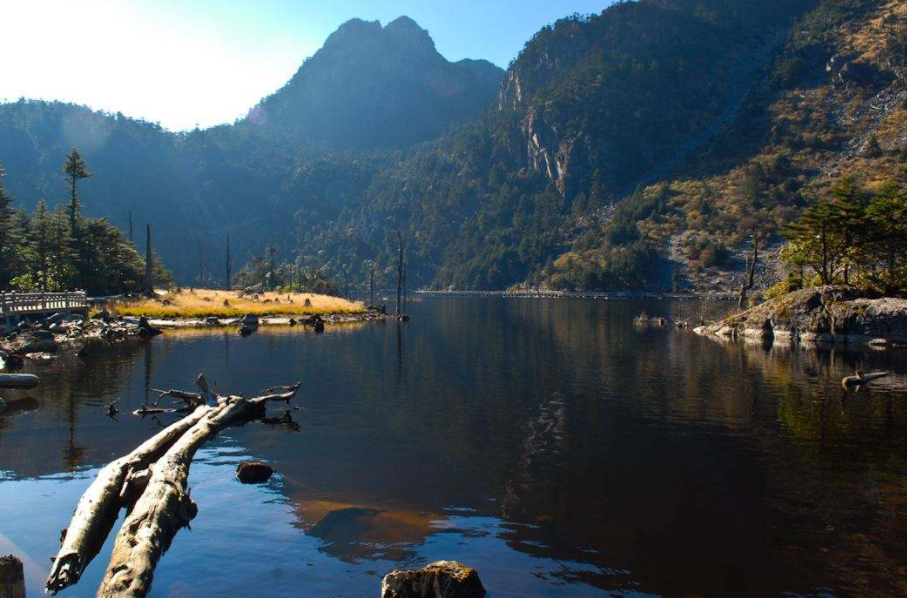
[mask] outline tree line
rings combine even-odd
[[[31,215],[24,208],[15,210],[13,198],[2,185],[3,170],[0,166],[0,289],[9,290],[51,292],[82,289],[93,295],[103,295],[142,291],[147,283],[145,258],[140,255],[132,241],[105,218],[87,218],[82,215],[82,203],[79,191],[80,182],[93,176],[76,148],[67,155],[62,171],[67,184],[68,196],[66,202],[51,209],[43,197]],[[152,258],[155,282],[166,285],[172,283],[172,277],[164,266]]]
[[[795,273],[785,284],[792,290],[800,286],[841,284],[857,286],[877,291],[887,295],[907,295],[907,189],[893,181],[885,182],[876,192],[865,194],[851,178],[844,178],[832,188],[829,196],[820,198],[803,212],[799,218],[788,226],[785,233],[788,242],[781,255],[794,268]]]

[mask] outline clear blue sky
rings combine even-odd
[[[277,90],[341,23],[355,17],[386,23],[403,14],[411,17],[431,33],[440,52],[449,59],[485,58],[505,68],[532,35],[543,26],[572,13],[600,13],[612,0],[0,0],[0,100],[12,101],[22,97],[73,102],[158,122],[173,130],[210,126],[239,118],[261,98]]]

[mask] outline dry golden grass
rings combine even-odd
[[[160,294],[156,297],[122,301],[115,306],[115,311],[121,315],[142,316],[153,318],[198,318],[214,316],[219,317],[239,317],[246,314],[254,314],[260,316],[332,314],[345,314],[364,312],[363,304],[336,297],[306,293],[281,294],[270,292],[258,295],[256,300],[250,297],[240,297],[236,291],[220,291],[201,289],[184,289],[179,291]],[[311,306],[305,306],[306,299],[310,300]]]

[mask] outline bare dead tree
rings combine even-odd
[[[399,230],[397,233],[398,241],[397,280],[396,293],[396,304],[395,311],[396,315],[402,315],[402,297],[404,274],[404,267],[403,263],[404,257],[404,244],[402,234]]]
[[[374,279],[375,265],[372,261],[370,265],[369,278],[369,293],[370,301],[369,305],[375,305],[374,294]]]
[[[231,286],[232,271],[231,273],[232,266],[230,244],[230,235],[231,234],[227,233],[226,242],[226,290],[230,290]]]
[[[751,257],[747,257],[746,268],[744,279],[739,292],[738,303],[738,310],[745,309],[748,292],[755,286],[755,274],[758,266],[759,256],[758,237],[755,231],[752,238],[753,249]]]
[[[201,244],[199,244],[198,249],[198,286],[199,288],[203,287],[204,273],[204,263],[203,248]]]
[[[146,242],[145,287],[145,293],[150,296],[154,294],[153,256],[150,224],[146,224]]]

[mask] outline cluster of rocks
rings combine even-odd
[[[731,316],[722,321],[694,329],[699,334],[728,338],[743,338],[793,343],[837,343],[880,347],[895,346],[907,346],[907,300],[873,295],[851,287],[825,286],[797,291],[768,301],[747,311]]]
[[[385,320],[389,317],[384,312],[368,310],[362,313],[335,314],[303,316],[258,316],[251,314],[240,317],[223,317],[211,316],[204,318],[169,318],[153,319],[149,321],[152,326],[163,328],[232,327],[237,326],[252,331],[259,326],[294,326],[299,325],[320,328],[326,324],[337,324]]]
[[[146,338],[161,333],[144,318],[113,318],[103,313],[90,319],[81,314],[60,312],[37,322],[22,322],[6,333],[0,340],[0,346],[6,367],[14,367],[22,364],[22,359],[44,360],[51,359],[61,350],[81,351],[89,342],[116,342],[132,338]]]

